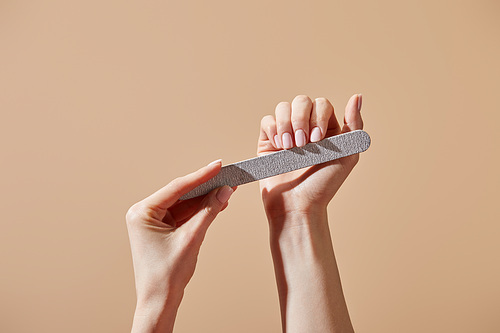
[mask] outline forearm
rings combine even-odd
[[[270,241],[276,276],[282,317],[283,331],[288,333],[299,332],[353,332],[334,255],[328,224],[326,209],[314,213],[306,214],[293,214],[270,220]]]
[[[173,332],[173,329],[177,311],[183,297],[183,293],[176,292],[168,295],[158,294],[156,297],[142,300],[138,299],[133,321],[131,333],[158,333],[156,332],[166,333]]]

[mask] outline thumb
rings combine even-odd
[[[362,104],[362,94],[356,94],[351,97],[347,104],[345,111],[344,121],[344,125],[342,129],[342,133],[350,132],[350,131],[363,129],[363,121],[360,113]]]
[[[232,188],[227,185],[214,190],[207,194],[200,204],[199,209],[190,220],[181,227],[185,227],[187,229],[192,229],[189,231],[196,233],[202,232],[204,235],[211,224],[218,214],[220,212],[227,206],[228,201],[234,191]]]

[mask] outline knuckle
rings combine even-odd
[[[275,109],[275,113],[277,114],[282,110],[288,111],[290,108],[290,103],[288,102],[283,102],[283,101],[278,103]]]
[[[298,95],[294,98],[293,103],[302,103],[307,104],[311,103],[312,105],[312,102],[309,96],[305,95]]]
[[[316,106],[320,107],[323,109],[333,109],[333,106],[327,98],[323,97],[319,97],[314,100],[316,102]]]
[[[266,133],[270,134],[274,134],[272,133],[276,132],[276,130],[274,126],[268,125],[265,129]]]
[[[181,181],[182,181],[182,178],[181,177],[177,177],[173,179],[169,184],[171,187],[175,187],[174,188],[179,186]]]
[[[174,178],[168,185],[170,189],[174,196],[180,196],[180,188],[183,182],[183,181],[182,177],[176,177],[178,178]]]
[[[306,124],[309,122],[309,116],[306,114],[302,114],[296,114],[292,115],[292,119],[291,119],[293,124],[301,125]]]
[[[211,195],[204,200],[206,200],[204,204],[203,205],[203,211],[206,217],[213,220],[217,216],[221,209],[223,204],[219,202],[219,201],[216,197],[216,193],[213,194],[215,195]]]
[[[320,97],[315,99],[316,103],[320,105],[327,105],[331,103],[327,99],[323,97]]]
[[[267,128],[271,126],[271,125],[274,121],[274,117],[270,115],[265,115],[261,120],[261,127],[263,128]]]
[[[281,133],[284,132],[288,131],[291,127],[291,123],[288,121],[284,121],[284,120],[282,121],[278,121],[277,124],[277,132]]]
[[[137,223],[139,221],[143,220],[146,214],[145,210],[141,202],[138,202],[131,206],[126,213],[126,223],[129,225],[133,225]]]
[[[328,99],[327,99],[323,97],[320,97],[315,99],[316,104],[317,108],[319,108],[325,111],[330,112],[332,109],[333,111],[333,106]]]
[[[331,115],[319,115],[316,119],[316,123],[320,124],[324,124],[328,123],[329,120]]]
[[[331,108],[327,108],[329,109],[325,109],[320,112],[317,112],[315,116],[315,119],[317,123],[323,123],[321,124],[328,123],[328,122],[333,115],[333,109]]]
[[[203,209],[206,216],[210,218],[215,218],[218,213],[218,209],[217,211],[212,205],[205,205]]]

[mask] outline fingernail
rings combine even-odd
[[[362,95],[360,94],[358,94],[358,100],[357,107],[359,113],[361,111],[362,103]]]
[[[220,164],[222,163],[222,159],[218,159],[208,164],[207,166],[210,166],[216,164]]]
[[[321,131],[319,127],[314,127],[311,132],[311,142],[316,142],[321,140],[321,135],[322,137]]]
[[[278,135],[275,135],[274,138],[275,144],[278,149],[281,149],[282,148],[279,141]]]
[[[307,141],[305,133],[302,129],[300,129],[295,132],[295,140],[296,144],[298,147],[302,147],[302,146],[306,145]]]
[[[293,147],[292,139],[291,134],[287,132],[288,133],[284,133],[282,137],[283,144],[283,148],[285,149],[289,149]]]
[[[228,201],[232,194],[234,192],[232,188],[226,185],[221,188],[218,191],[216,195],[217,200],[221,203],[224,204]]]

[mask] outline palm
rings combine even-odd
[[[321,126],[325,133],[325,138],[358,129],[362,129],[363,125],[360,113],[361,95],[353,95],[347,104],[343,128],[339,126],[331,105],[327,99],[317,99],[313,102],[306,96],[297,96],[291,104],[285,102],[279,103],[276,109],[276,118],[272,116],[267,116],[262,119],[257,154],[261,156],[281,150],[282,146],[290,148],[294,145],[301,146],[313,140],[311,130],[315,126]],[[294,211],[305,212],[320,207],[325,208],[357,162],[359,155],[353,155],[348,157],[298,170],[259,181],[267,214],[284,214]],[[306,136],[303,140],[297,134],[303,127],[311,136],[309,140]],[[289,139],[285,140],[285,134],[287,133],[295,133],[294,143]],[[316,136],[314,141],[321,139]]]
[[[316,203],[321,204],[325,204],[329,202],[345,179],[357,160],[357,156],[353,156],[305,168],[265,179],[260,181],[260,185],[263,198],[268,206],[272,209],[277,205],[276,209],[284,210],[293,209],[306,209]],[[278,151],[270,142],[259,142],[258,156],[263,155]],[[290,203],[289,208],[286,203]]]

